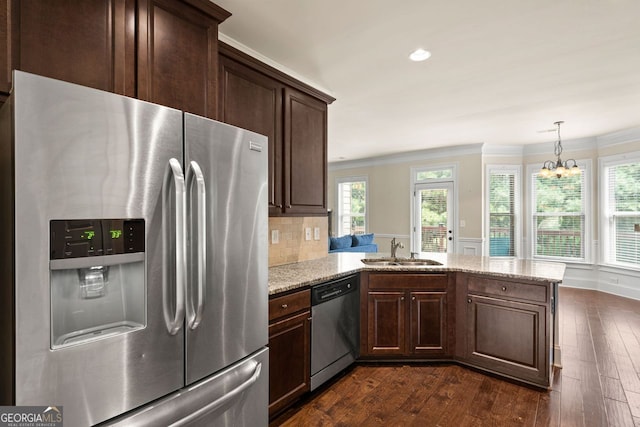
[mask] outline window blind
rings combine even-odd
[[[536,173],[532,175],[533,202],[534,256],[568,259],[584,260],[585,256],[584,242],[585,230],[585,170],[581,174],[568,177],[556,178],[542,178]]]
[[[609,262],[623,265],[640,266],[640,163],[630,163],[607,167],[606,172],[608,203],[607,209],[609,220],[609,245],[607,257]]]
[[[503,171],[492,171],[490,174],[489,191],[489,212],[490,256],[515,256],[516,218],[516,177],[513,172]]]
[[[421,246],[420,250],[423,252],[447,252],[448,224],[448,206],[447,202],[448,196],[448,189],[425,189],[420,191],[421,215],[420,221],[421,227]]]

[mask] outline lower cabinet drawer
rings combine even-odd
[[[501,298],[514,298],[531,301],[543,304],[547,302],[549,286],[545,285],[528,284],[496,279],[489,279],[472,276],[468,277],[468,291],[469,293],[500,297]]]
[[[413,289],[420,290],[446,290],[448,283],[448,273],[400,274],[377,273],[370,273],[368,280],[368,289],[394,289],[409,290]]]
[[[311,303],[311,294],[309,288],[295,293],[279,297],[273,298],[269,300],[269,322],[279,318],[290,315],[302,310],[309,308]]]

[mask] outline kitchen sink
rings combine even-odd
[[[437,261],[426,259],[400,258],[369,258],[367,259],[363,259],[361,260],[364,264],[374,266],[415,266],[438,265],[444,265]]]
[[[397,265],[396,262],[392,259],[384,259],[380,258],[382,259],[362,259],[361,261],[365,264],[369,265],[382,266],[393,265]]]
[[[437,261],[426,259],[399,259],[399,260],[395,262],[400,265],[421,265],[419,266],[428,265],[443,265],[443,264]]]

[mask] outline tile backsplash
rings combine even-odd
[[[273,266],[326,257],[328,252],[328,221],[327,217],[269,217],[269,266]],[[273,231],[277,231],[278,237],[278,243],[273,243]],[[310,232],[310,240],[306,240],[306,231],[308,228]],[[316,228],[318,229],[319,240],[315,240]]]

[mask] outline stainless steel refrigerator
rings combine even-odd
[[[4,232],[0,245],[0,380],[2,405],[63,406],[64,426],[83,426],[99,424],[144,425],[220,425],[251,426],[268,425],[268,393],[267,306],[268,293],[267,224],[267,140],[264,136],[177,110],[15,70],[12,93],[0,111],[0,223]]]

